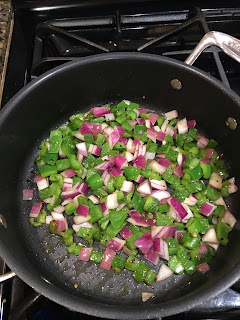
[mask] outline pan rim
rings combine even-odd
[[[165,302],[159,305],[128,306],[123,309],[121,306],[92,302],[78,297],[65,292],[61,289],[44,281],[43,279],[34,277],[18,262],[16,257],[10,254],[6,246],[0,240],[0,252],[9,267],[25,282],[31,287],[51,300],[64,306],[72,310],[94,316],[113,319],[113,318],[124,319],[130,319],[137,318],[142,319],[163,316],[168,316],[192,309],[206,299],[210,299],[222,292],[236,282],[240,277],[240,263],[218,284],[212,288],[210,292],[205,289],[195,293],[196,297],[192,298],[190,293],[181,298],[174,300],[174,302]],[[28,84],[22,89],[9,101],[1,112],[0,121],[0,126],[5,119],[14,108],[17,103],[30,93],[43,82],[52,77],[65,72],[66,69],[73,68],[77,66],[90,64],[99,62],[99,60],[106,61],[119,59],[150,60],[153,62],[159,62],[168,63],[189,70],[194,76],[199,76],[204,80],[209,82],[231,98],[236,104],[240,105],[240,97],[234,92],[217,79],[203,71],[193,66],[186,65],[185,63],[170,58],[158,56],[153,54],[139,53],[106,53],[78,59],[67,63],[50,70]]]

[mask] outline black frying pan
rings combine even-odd
[[[173,276],[169,279],[154,285],[154,289],[143,284],[136,284],[130,271],[124,270],[118,277],[112,270],[105,272],[96,265],[86,262],[77,261],[77,257],[68,255],[58,236],[49,235],[47,227],[33,228],[27,220],[32,203],[22,200],[22,189],[35,187],[31,181],[34,176],[32,172],[34,159],[37,153],[37,148],[41,140],[48,136],[50,130],[65,122],[71,114],[79,111],[84,112],[95,106],[111,102],[115,103],[125,98],[138,103],[152,111],[159,113],[174,109],[178,110],[180,118],[185,116],[189,119],[197,119],[198,127],[201,133],[218,141],[231,175],[236,177],[237,186],[240,181],[240,127],[233,132],[225,123],[228,118],[240,119],[240,98],[220,82],[195,68],[174,60],[147,54],[129,53],[99,55],[65,64],[43,75],[20,91],[5,107],[0,116],[0,213],[5,217],[7,228],[0,226],[0,254],[12,270],[29,285],[45,296],[70,309],[96,316],[119,319],[133,318],[137,319],[150,318],[175,314],[194,307],[202,301],[211,298],[236,282],[240,275],[240,260],[239,247],[240,235],[238,222],[230,235],[228,247],[221,246],[215,258],[210,263],[211,270],[205,274],[201,274]],[[230,209],[238,219],[240,208],[239,193],[231,195]],[[142,304],[141,291],[153,291],[156,297]],[[182,87],[179,91],[172,87],[171,82],[174,78],[182,82]],[[78,283],[78,288],[74,288],[74,283]]]

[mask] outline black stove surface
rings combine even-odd
[[[210,3],[203,1],[199,3],[192,1],[191,6],[187,3],[172,1],[170,4],[152,1],[74,1],[68,2],[59,0],[25,1],[15,1],[15,22],[4,91],[2,103],[3,108],[11,97],[29,82],[48,70],[54,67],[72,60],[99,53],[122,51],[145,52],[165,56],[179,60],[184,61],[203,35],[209,31],[215,30],[227,33],[240,39],[240,8],[236,7],[235,1],[214,1]],[[1,286],[0,295],[1,299],[0,310],[0,319],[19,320],[77,319],[90,320],[97,318],[73,312],[52,302],[38,294],[22,282],[18,277]],[[163,319],[240,319],[240,285],[237,284],[214,299],[201,304],[196,309]],[[194,65],[222,81],[240,95],[240,64],[228,57],[216,47],[208,48],[200,57]],[[4,262],[0,260],[0,273],[7,269]]]

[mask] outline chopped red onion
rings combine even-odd
[[[161,180],[149,179],[152,189],[156,189],[162,191],[168,190],[167,189],[167,185],[165,181],[166,180]]]
[[[93,248],[82,248],[80,251],[78,258],[78,260],[85,261],[89,261],[89,257],[91,253],[92,249]]]
[[[157,134],[157,135],[156,139],[162,141],[163,141],[166,135],[167,134],[161,131],[160,130]]]
[[[204,235],[203,234],[202,241],[212,244],[211,243],[215,244],[219,244],[219,241],[217,239],[216,232],[214,228],[211,228],[208,230],[207,231]]]
[[[105,117],[106,121],[112,121],[116,118],[115,117],[113,113],[108,113],[110,114],[105,114]]]
[[[137,247],[145,254],[149,251],[152,246],[153,241],[152,240],[150,231],[148,231],[144,234],[138,239],[134,242],[135,246]]]
[[[164,199],[169,199],[171,197],[170,193],[166,191],[156,190],[152,192],[151,195],[153,197],[159,200],[160,201]]]
[[[177,230],[175,233],[175,238],[178,242],[179,241],[181,237],[186,231],[184,230]]]
[[[78,216],[74,216],[73,219],[74,224],[79,225],[90,220],[91,218],[89,215],[85,217],[86,216],[79,215]]]
[[[142,301],[145,302],[151,298],[153,298],[154,297],[154,293],[148,292],[142,292]]]
[[[108,108],[104,107],[96,107],[92,109],[92,111],[95,117],[100,117],[110,113],[110,110]]]
[[[123,132],[125,132],[125,128],[124,130],[121,126],[115,126],[115,128],[118,132],[120,136]]]
[[[150,120],[146,119],[145,122],[146,129],[147,128],[151,128],[151,124]]]
[[[116,254],[116,252],[109,248],[107,248],[104,253],[102,260],[100,264],[100,268],[101,268],[105,270],[110,270],[111,266],[112,260]]]
[[[154,238],[165,238],[172,237],[174,236],[177,229],[177,226],[153,226],[151,229],[151,237]]]
[[[116,157],[115,164],[120,170],[125,168],[128,164],[128,163],[127,159],[123,157],[120,155],[119,155]]]
[[[137,121],[139,125],[143,125],[141,124],[145,123],[145,119],[141,118],[137,118]]]
[[[172,163],[170,160],[166,159],[164,159],[160,158],[159,160],[158,158],[158,163],[163,167],[168,168]]]
[[[64,218],[64,217],[63,213],[59,213],[59,212],[52,211],[51,214],[54,220],[63,220]]]
[[[49,215],[50,216],[46,216],[46,223],[48,226],[53,219],[53,217]]]
[[[159,282],[164,280],[168,278],[173,275],[173,271],[166,265],[164,263],[162,264],[161,265],[159,271],[157,275],[156,282]]]
[[[84,179],[85,178],[87,173],[87,169],[85,168],[83,168],[83,171],[80,177],[80,178]]]
[[[48,197],[48,198],[43,199],[43,202],[49,204],[47,203],[51,203],[52,199],[52,197]]]
[[[35,203],[32,208],[29,216],[30,217],[36,218],[38,215],[42,207],[42,203]]]
[[[108,210],[105,202],[103,202],[102,204],[101,202],[101,206],[104,216],[105,216],[109,214],[109,210]]]
[[[194,128],[196,125],[196,120],[188,120],[187,123],[188,128]]]
[[[84,135],[79,132],[80,133],[75,133],[74,136],[78,139],[82,141],[84,141],[85,140]]]
[[[200,273],[204,273],[210,270],[210,269],[209,265],[205,262],[197,266],[199,274]]]
[[[182,178],[184,174],[182,169],[180,165],[177,165],[174,169],[173,174],[178,177],[181,178]]]
[[[116,211],[119,211],[127,205],[125,204],[127,203],[123,202],[117,207]]]
[[[182,205],[175,197],[171,197],[168,201],[169,205],[174,209],[178,216],[182,219],[187,216],[188,213],[187,212]]]
[[[55,213],[56,212],[59,213],[63,213],[65,210],[64,206],[60,206],[60,205],[54,208]]]
[[[130,181],[124,181],[121,188],[121,191],[128,193],[129,192],[134,191],[134,184]]]
[[[32,200],[33,198],[33,190],[31,189],[24,189],[23,192],[23,200]]]
[[[111,177],[110,174],[106,171],[104,171],[101,178],[102,178],[104,184],[107,188],[107,185]]]
[[[237,221],[235,217],[227,210],[226,211],[222,219],[222,223],[223,222],[229,225],[233,228]]]
[[[100,203],[100,199],[96,196],[94,195],[92,195],[87,198],[90,200],[95,204],[99,204]]]
[[[158,154],[157,157],[164,159],[166,158],[166,154]]]
[[[220,190],[222,187],[222,177],[217,173],[213,172],[210,177],[209,181],[209,185],[215,189]]]
[[[169,260],[168,246],[166,242],[163,239],[159,238],[154,238],[153,241],[153,247],[155,252],[161,257],[166,260]]]
[[[147,131],[147,137],[153,141],[155,144],[156,142],[156,133],[154,129],[152,128],[148,128]]]
[[[128,226],[126,226],[120,231],[120,235],[126,240],[133,235],[132,231],[130,230]]]
[[[182,153],[179,153],[177,159],[178,163],[181,168],[183,167],[183,164],[186,158]]]
[[[64,200],[61,204],[63,206],[65,206],[73,201],[72,199],[66,199],[68,200]]]
[[[155,159],[155,155],[157,154],[150,152],[146,152],[145,157],[145,159],[150,160],[154,160]]]
[[[109,126],[108,126],[104,128],[103,132],[105,136],[109,137],[110,135],[114,130],[114,129]]]
[[[198,247],[200,253],[204,253],[209,251],[209,249],[208,245],[204,244],[200,245]]]
[[[76,144],[76,148],[78,149],[79,153],[86,157],[88,156],[88,152],[87,147],[85,142],[81,142],[83,143]]]
[[[189,197],[184,200],[184,203],[188,205],[189,206],[193,206],[197,204],[198,200],[195,196],[196,195],[190,194]]]
[[[120,135],[118,131],[119,130],[114,130],[109,136],[109,145],[111,150],[113,147],[118,141],[120,137]]]
[[[147,114],[147,110],[144,108],[142,107],[138,109],[140,113],[142,113]]]
[[[136,148],[134,144],[133,145],[133,140],[132,139],[128,139],[128,142],[126,146],[128,152],[133,153],[134,153]]]
[[[63,183],[63,185],[62,190],[65,191],[69,188],[72,188],[73,186],[73,179],[71,178],[64,178]],[[75,187],[76,189],[78,188],[76,187]]]
[[[232,178],[228,180],[230,184],[228,187],[229,194],[230,194],[234,193],[238,191],[238,188],[235,184],[235,177]]]
[[[133,127],[136,125],[137,121],[135,120],[128,120],[128,123]]]
[[[134,157],[130,152],[126,151],[125,155],[127,162],[131,162],[134,158]]]
[[[118,251],[122,249],[126,242],[125,240],[120,239],[116,237],[114,239],[113,237],[107,245],[107,248],[109,248],[115,251]]]
[[[114,167],[109,170],[109,174],[115,177],[118,175],[121,175],[122,173],[120,170]]]
[[[162,174],[166,171],[166,167],[163,166],[158,163],[157,161],[153,160],[148,163],[148,164],[154,171],[159,173]],[[163,160],[165,160],[164,158]]]
[[[159,126],[154,126],[154,129],[157,133],[161,131],[160,130]]]
[[[127,221],[131,224],[144,227],[148,227],[152,225],[148,223],[150,222],[144,220],[141,218],[128,218]]]
[[[188,132],[188,127],[186,118],[183,119],[177,122],[177,126],[178,132],[179,134],[183,134]]]
[[[168,127],[167,127],[165,132],[167,136],[168,135],[169,135],[173,137],[174,135],[174,130],[172,128]]]
[[[105,161],[101,163],[95,167],[97,170],[104,171],[108,169],[113,167],[113,163],[110,161]]]
[[[143,182],[144,178],[142,175],[139,175],[135,181],[135,182],[139,183]]]
[[[83,134],[92,134],[92,132],[93,124],[88,122],[84,122],[79,129],[79,131]]]
[[[204,158],[200,160],[200,163],[203,164],[207,164],[211,161],[210,160],[209,158]]]
[[[223,198],[224,197],[219,197],[216,201],[212,201],[215,203],[213,204],[219,205],[223,205],[227,211],[227,207],[225,202]]]
[[[183,224],[187,223],[190,218],[194,216],[192,212],[186,203],[182,203],[183,208],[187,211],[187,215],[182,219],[182,223],[185,223]]]
[[[124,143],[126,146],[128,142],[128,139],[124,137],[121,137],[118,141],[118,143]]]
[[[67,230],[68,230],[68,223],[66,218],[62,218],[64,219],[54,220],[57,224],[56,228],[54,229],[58,232],[63,232]]]
[[[143,181],[139,186],[138,185],[137,191],[142,194],[146,195],[150,195],[152,192],[152,190],[150,184],[148,180]]]
[[[83,205],[79,205],[77,208],[76,212],[78,212],[76,213],[85,217],[88,216],[89,208],[88,206]]]
[[[210,203],[205,202],[201,207],[199,212],[206,216],[212,215],[210,214],[215,210],[216,206]]]
[[[80,191],[79,191],[75,189],[71,189],[73,190],[63,191],[63,193],[62,191],[61,198],[64,200],[71,198],[72,199],[78,195],[79,195]]]
[[[178,113],[177,110],[173,110],[168,112],[167,113],[166,111],[165,116],[167,119],[169,121],[173,119],[178,117]]]
[[[169,121],[166,119],[163,123],[160,129],[162,131],[160,132],[165,132],[166,129]]]
[[[140,155],[134,160],[133,161],[133,162],[136,166],[138,168],[145,169],[146,167],[146,158],[144,156]]]
[[[212,155],[213,155],[214,149],[209,148],[207,149],[206,150],[206,157],[210,159],[211,159]]]
[[[111,210],[109,209],[114,209],[118,207],[117,194],[118,193],[114,193],[107,196],[107,202],[106,204],[108,209]]]
[[[97,156],[100,156],[102,150],[103,149],[98,146],[91,144],[90,145],[88,151],[90,153]]]
[[[37,186],[39,191],[44,189],[48,187],[49,186],[49,182],[48,178],[42,178],[42,179],[37,181]]]
[[[157,265],[158,261],[159,261],[159,257],[154,251],[150,249],[145,255],[144,253],[144,258],[149,261],[155,265]]]
[[[208,139],[202,136],[200,136],[198,141],[197,143],[197,147],[200,149],[204,149],[207,145],[209,141]]]
[[[154,125],[157,120],[158,116],[158,115],[154,113],[150,113],[150,115],[149,119],[152,125]]]
[[[89,189],[88,185],[84,183],[83,182],[78,190],[81,194],[86,195]]]
[[[62,177],[68,178],[69,177],[70,178],[77,175],[77,172],[72,169],[68,169],[60,173],[64,176]]]
[[[44,179],[40,174],[36,176],[33,182],[36,183],[41,180]]]

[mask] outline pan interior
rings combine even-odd
[[[240,133],[239,127],[233,132],[224,123],[229,116],[240,119],[239,107],[235,99],[206,78],[176,63],[163,59],[151,59],[143,56],[118,59],[101,59],[82,64],[71,64],[47,77],[11,102],[9,110],[0,121],[0,146],[6,155],[0,159],[0,171],[1,175],[0,190],[2,197],[0,208],[8,223],[8,229],[0,234],[0,239],[4,246],[8,247],[11,255],[35,278],[41,279],[69,294],[89,301],[104,303],[110,305],[141,306],[141,291],[154,292],[155,298],[148,301],[148,305],[162,305],[166,302],[173,302],[179,298],[183,298],[191,293],[193,297],[199,292],[204,292],[206,298],[208,290],[213,290],[235,268],[239,268],[238,244],[240,239],[239,221],[231,234],[228,246],[220,248],[216,256],[210,264],[211,268],[210,272],[203,274],[173,276],[169,279],[150,287],[144,284],[136,284],[131,271],[125,270],[118,276],[111,270],[106,272],[90,262],[78,261],[76,256],[69,255],[60,238],[49,234],[46,226],[35,228],[29,224],[28,217],[32,203],[38,200],[36,187],[32,181],[34,177],[34,159],[38,151],[38,144],[49,135],[49,131],[65,123],[70,115],[76,112],[84,112],[93,107],[128,99],[159,114],[174,109],[178,110],[180,118],[196,119],[201,133],[207,137],[216,139],[220,146],[220,152],[224,154],[225,161],[230,174],[236,177],[237,185],[240,181],[239,152],[238,144]],[[240,208],[238,194],[231,196],[230,211],[237,216]],[[35,197],[32,202],[22,201],[22,189],[33,188]],[[182,90],[174,90],[171,86],[171,79],[180,79],[183,85]],[[147,263],[153,270],[158,271],[160,263],[157,267]],[[104,250],[100,245],[94,244],[94,248]]]

